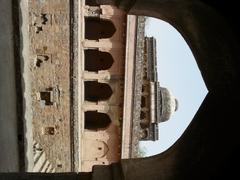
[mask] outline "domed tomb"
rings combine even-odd
[[[160,113],[160,122],[164,122],[170,119],[171,115],[176,111],[177,111],[178,107],[178,101],[171,93],[168,89],[164,87],[160,87],[160,92],[159,90],[160,96],[160,104],[161,108]]]

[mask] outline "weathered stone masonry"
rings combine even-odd
[[[32,121],[33,127],[33,138],[34,164],[33,171],[41,172],[66,172],[71,170],[70,129],[70,62],[70,42],[69,31],[70,33],[69,16],[69,0],[59,0],[57,1],[29,1],[29,45],[30,53],[29,58],[32,83],[31,82],[32,107],[33,117]],[[41,146],[41,148],[36,147]]]

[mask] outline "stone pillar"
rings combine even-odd
[[[101,39],[98,41],[90,40],[86,40],[82,42],[82,44],[85,49],[88,48],[108,48],[106,49],[120,48],[118,49],[124,48],[123,44],[118,42],[119,41],[111,41],[108,39]]]
[[[85,103],[82,108],[84,111],[96,111],[104,113],[107,113],[109,110],[109,105],[105,104],[106,105],[98,105],[90,103],[85,102]]]
[[[110,80],[110,73],[107,71],[98,71],[98,73],[85,71],[84,70],[83,75],[84,80],[101,80],[105,81],[105,82]]]

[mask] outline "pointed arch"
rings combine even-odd
[[[109,69],[112,65],[114,61],[112,56],[111,54],[107,52],[103,52],[96,49],[87,49],[84,51],[85,59],[85,70],[90,71],[94,71],[105,70]]]
[[[96,111],[89,111],[85,112],[85,129],[93,130],[104,129],[105,129],[110,125],[111,121],[110,117],[107,114],[98,112]]]
[[[116,29],[114,25],[110,20],[102,19],[94,17],[86,17],[85,20],[85,38],[89,40],[97,40],[101,39],[108,38],[112,37],[113,35],[116,31]]]
[[[97,3],[97,0],[85,0],[85,4],[89,6],[99,6],[100,5],[98,1]]]
[[[107,100],[112,96],[113,92],[111,88],[108,84],[104,83],[100,83],[96,81],[85,81],[84,86],[85,84],[85,100],[90,101],[96,102],[99,101],[103,100]]]

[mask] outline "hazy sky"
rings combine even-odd
[[[207,90],[203,81],[201,75],[191,51],[183,38],[177,30],[167,23],[163,21],[153,18],[149,18],[146,26],[146,36],[152,36],[156,38],[157,42],[158,75],[160,86],[167,87],[178,100],[179,102],[179,107],[177,112],[175,112],[169,121],[159,124],[159,141],[151,142],[141,142],[139,146],[146,148],[146,156],[157,154],[164,151],[170,147],[182,134],[189,124],[202,102],[207,93]]]

